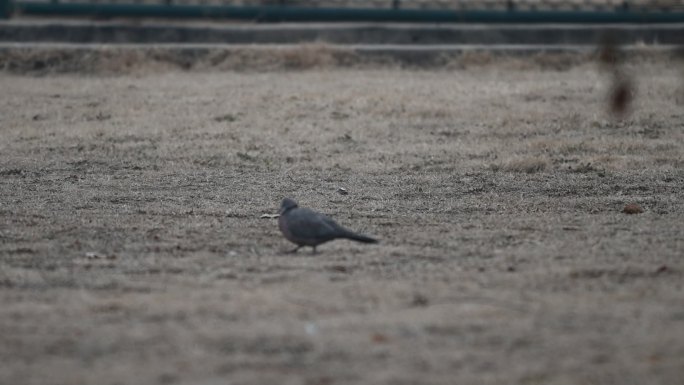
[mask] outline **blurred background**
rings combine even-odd
[[[421,0],[267,0],[257,1],[233,0],[93,0],[89,1],[69,0],[1,0],[0,16],[7,18],[13,15],[96,15],[103,17],[120,16],[197,17],[225,18],[266,21],[417,21],[428,22],[451,21],[474,22],[676,22],[682,21],[684,1],[680,0],[471,0],[449,1]]]

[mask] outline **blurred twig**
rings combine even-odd
[[[598,55],[598,59],[602,68],[607,72],[609,72],[612,80],[608,96],[608,109],[614,117],[621,119],[627,116],[631,111],[631,107],[635,94],[634,84],[630,76],[624,68],[625,55],[624,51],[620,49],[618,42],[615,36],[609,34],[604,36],[599,49]]]

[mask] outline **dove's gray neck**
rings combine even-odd
[[[298,207],[297,203],[291,200],[287,199],[286,199],[281,206],[280,210],[280,214],[282,215]]]

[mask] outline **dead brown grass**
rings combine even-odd
[[[319,43],[292,46],[216,48],[207,47],[203,48],[157,47],[128,47],[124,46],[74,47],[47,46],[26,48],[20,47],[4,47],[0,52],[0,70],[16,73],[40,74],[63,73],[118,74],[167,72],[177,70],[192,70],[196,71],[217,70],[258,71],[283,70],[294,70],[373,65],[373,60],[359,57],[350,49]]]
[[[0,49],[0,71],[22,74],[42,75],[59,73],[96,74],[108,75],[119,74],[145,74],[176,71],[285,71],[311,69],[332,69],[339,68],[378,69],[397,68],[461,70],[470,68],[506,71],[522,71],[545,70],[564,71],[594,63],[595,54],[541,52],[527,55],[483,50],[468,50],[454,54],[407,55],[387,53],[372,53],[357,51],[352,48],[324,43],[280,46],[165,46],[125,46],[113,45],[91,46],[65,45],[23,46],[5,46]],[[671,54],[644,48],[640,51],[630,53],[630,61],[639,65],[655,62],[669,61],[675,63],[677,59]]]
[[[544,171],[550,168],[551,163],[547,158],[535,156],[531,157],[516,158],[509,160],[504,164],[500,166],[497,164],[491,168],[495,171],[501,170],[509,172],[535,173]]]
[[[372,384],[422,383],[525,384],[677,384],[684,376],[682,225],[684,192],[682,110],[674,98],[680,70],[666,62],[634,68],[640,88],[630,117],[619,122],[606,115],[604,77],[589,65],[562,70],[508,70],[505,63],[469,67],[465,70],[333,69],[326,67],[332,59],[304,53],[291,66],[316,70],[231,71],[169,70],[111,76],[0,74],[0,299],[0,384],[209,384],[213,383]],[[382,239],[376,247],[341,241],[320,246],[318,255],[282,253],[290,247],[264,213],[272,213],[285,195],[331,215],[343,224]],[[627,204],[638,205],[644,212],[631,216],[622,212]]]

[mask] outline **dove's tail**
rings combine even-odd
[[[377,243],[380,242],[376,239],[362,235],[349,231],[345,231],[342,237],[352,240],[365,243]]]

